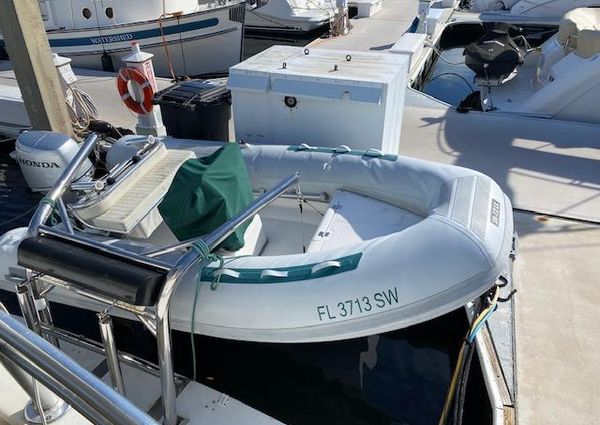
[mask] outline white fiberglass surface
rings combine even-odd
[[[464,47],[457,47],[443,51],[440,59],[436,63],[429,78],[422,87],[423,92],[456,107],[471,93],[481,89],[479,85],[475,83],[475,73],[464,64]],[[506,104],[518,104],[535,92],[533,83],[540,53],[530,52],[525,60],[524,64],[516,67],[516,75],[512,76],[499,87],[492,87],[491,92],[494,105],[500,109]]]
[[[303,253],[303,246],[307,247],[316,230],[322,219],[322,215],[327,209],[329,203],[309,201],[302,204],[302,215],[297,199],[278,199],[260,213],[263,224],[267,242],[260,255],[285,255],[299,253]]]

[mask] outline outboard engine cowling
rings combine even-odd
[[[46,191],[51,188],[77,153],[80,147],[75,141],[65,134],[46,131],[28,131],[20,134],[17,139],[15,146],[15,150],[11,156],[18,162],[26,182],[32,191]],[[78,180],[86,174],[92,175],[93,169],[91,161],[86,159],[74,177]]]
[[[477,41],[468,45],[464,50],[465,64],[476,74],[476,78],[487,81],[495,81],[500,82],[511,74],[518,64],[522,63],[526,52],[517,45],[509,33],[509,29],[514,27],[504,24],[495,24]]]

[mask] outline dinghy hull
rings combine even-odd
[[[509,275],[513,237],[512,204],[496,183],[483,174],[463,168],[390,155],[377,156],[355,151],[287,146],[249,146],[242,150],[254,191],[271,187],[291,172],[300,173],[300,189],[303,194],[317,194],[331,200],[305,252],[283,255],[223,255],[225,264],[222,268],[217,262],[190,270],[178,287],[171,304],[171,322],[174,329],[229,339],[270,342],[308,342],[338,340],[376,334],[418,324],[455,310],[488,291],[500,277]],[[16,267],[16,249],[23,234],[13,231],[12,240],[5,234],[2,249],[2,276],[8,272],[7,264]],[[50,299],[83,308],[100,309],[100,305],[57,288],[50,293]],[[203,157],[214,152],[216,147],[199,146],[196,141],[165,139],[167,149],[183,149]],[[96,240],[140,251],[145,243],[95,237]],[[132,150],[131,139],[112,147],[114,160]],[[0,288],[12,290],[12,285],[3,280]],[[299,217],[286,217],[290,224]]]

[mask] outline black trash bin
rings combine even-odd
[[[179,82],[155,94],[153,103],[160,105],[163,122],[169,135],[180,138],[225,141],[229,141],[229,120],[231,116],[231,96],[230,91],[227,87],[227,78],[203,80],[196,79]]]

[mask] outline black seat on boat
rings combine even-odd
[[[485,79],[504,79],[508,77],[518,65],[523,62],[525,56],[525,52],[514,40],[510,33],[520,29],[512,25],[500,23],[494,23],[485,26],[488,30],[480,39],[466,46],[463,53],[465,57],[465,64],[475,73],[477,77]]]
[[[152,306],[156,304],[161,289],[165,281],[167,272],[131,259],[104,252],[78,244],[57,239],[46,236],[38,236],[23,240],[20,244],[18,250],[18,264],[25,267],[65,281],[78,288],[138,306]]]

